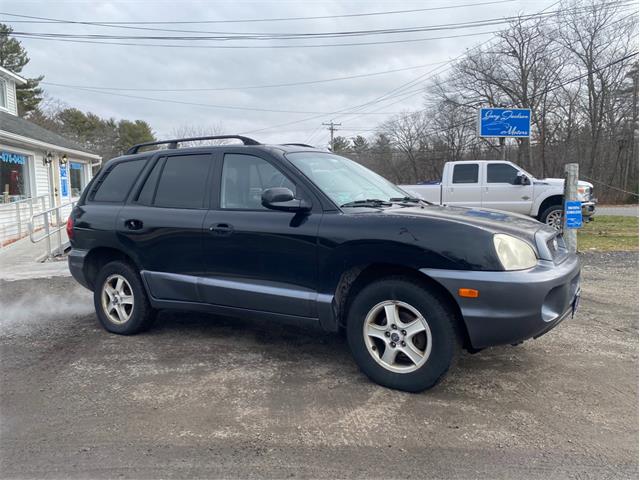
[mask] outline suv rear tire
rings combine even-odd
[[[100,271],[95,282],[94,297],[94,304],[99,321],[106,330],[113,333],[125,335],[136,334],[149,328],[155,319],[155,312],[149,303],[143,284],[138,273],[130,264],[120,261],[114,261],[105,265]]]
[[[456,318],[447,303],[431,290],[403,277],[377,281],[367,286],[356,295],[350,307],[347,322],[347,338],[353,356],[360,369],[372,380],[386,387],[412,392],[419,392],[435,386],[446,373],[460,352],[460,337],[456,329]]]

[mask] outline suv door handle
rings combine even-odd
[[[133,219],[129,219],[124,222],[125,227],[130,230],[139,230],[143,228],[143,223],[141,220]]]
[[[224,235],[230,235],[233,231],[233,226],[225,223],[221,223],[219,224],[213,225],[209,227],[209,231],[215,234]]]

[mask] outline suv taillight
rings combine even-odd
[[[66,224],[66,232],[69,239],[70,240],[74,237],[74,233],[73,229],[74,225],[74,220],[72,216],[69,216],[69,217]]]

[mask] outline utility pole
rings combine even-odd
[[[331,151],[334,151],[334,132],[339,129],[335,128],[338,126],[341,126],[341,123],[336,123],[332,120],[328,123],[322,123],[323,126],[327,126],[329,131],[330,131],[330,141]]]
[[[576,163],[565,164],[564,202],[578,201],[577,193],[579,169],[579,165]],[[577,232],[575,228],[567,228],[567,218],[565,206],[563,204],[563,236],[569,251],[575,253],[577,250]]]
[[[506,143],[506,139],[505,137],[501,137],[499,138],[499,142],[501,153],[501,159],[504,161],[508,160],[507,159]]]

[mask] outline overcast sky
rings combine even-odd
[[[118,89],[203,89],[238,87],[233,90],[168,92],[113,90],[92,91],[42,84],[48,94],[71,106],[106,117],[147,120],[160,138],[167,138],[176,128],[186,125],[221,126],[225,133],[244,133],[264,142],[307,142],[323,146],[328,140],[328,131],[320,125],[333,119],[342,124],[341,136],[372,135],[372,129],[392,113],[418,109],[424,102],[424,94],[417,93],[405,99],[401,96],[367,106],[363,111],[381,114],[360,116],[334,113],[369,102],[415,79],[426,80],[435,73],[447,70],[445,63],[492,36],[485,34],[446,39],[360,46],[326,46],[319,48],[255,49],[183,48],[77,43],[27,38],[20,38],[32,60],[22,74],[26,76],[45,75],[45,82],[86,87],[104,87]],[[484,3],[488,0],[360,1],[204,1],[126,0],[120,1],[2,0],[0,21],[10,25],[18,32],[126,35],[187,35],[177,33],[67,24],[17,23],[7,13],[77,21],[108,22],[235,20],[342,15]],[[512,15],[538,13],[556,0],[514,0],[500,3],[398,14],[288,21],[162,25],[143,25],[147,27],[213,32],[308,33],[415,27],[498,18]],[[505,27],[499,26],[346,38],[302,40],[236,40],[224,42],[161,40],[155,42],[185,45],[269,46],[392,41],[492,32]],[[315,84],[270,88],[246,89],[241,87],[302,82],[381,72],[400,69],[406,70],[366,77]],[[215,105],[272,110],[315,113],[296,113],[249,111],[219,108]],[[113,41],[144,44],[152,41],[135,39]],[[130,96],[157,98],[164,102],[135,98]],[[194,104],[163,103],[167,100]]]

